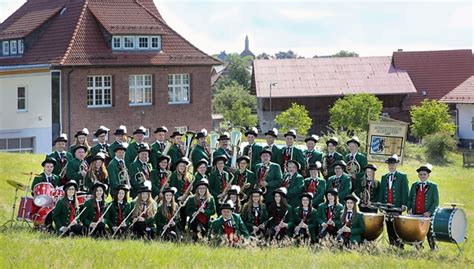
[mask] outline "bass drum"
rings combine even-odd
[[[38,226],[50,226],[52,223],[52,212],[54,208],[52,207],[41,207],[35,215],[34,224]]]
[[[372,241],[376,239],[382,234],[384,225],[384,216],[383,214],[375,213],[363,213],[361,212],[365,226],[364,233],[363,231],[362,238],[369,241]]]
[[[466,239],[467,225],[467,220],[465,212],[459,208],[437,208],[433,216],[432,224],[434,236],[437,241],[460,244]]]
[[[413,216],[407,215],[409,216],[395,216],[393,224],[394,224],[394,229],[398,237],[405,242],[410,243],[416,243],[423,242],[429,230],[430,226],[430,218],[417,216]]]

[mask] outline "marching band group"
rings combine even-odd
[[[359,151],[360,141],[355,136],[346,142],[349,152],[345,157],[335,150],[339,142],[336,136],[327,140],[327,153],[316,150],[319,137],[313,134],[305,139],[306,150],[295,146],[296,132],[291,130],[284,134],[286,145],[281,148],[273,143],[279,132],[275,129],[265,132],[266,146],[255,143],[258,133],[256,127],[244,132],[248,144],[240,151],[241,131],[208,135],[206,130],[196,133],[182,134],[174,130],[167,139],[168,129],[162,125],[155,130],[155,141],[150,145],[144,142],[146,130],[142,127],[135,130],[130,145],[125,126],[120,126],[113,134],[116,140],[110,145],[106,142],[110,131],[102,125],[94,134],[98,142],[93,148],[88,145],[88,130],[84,129],[75,133],[75,142],[67,149],[67,136],[62,135],[54,140],[54,150],[42,163],[44,170],[32,183],[32,191],[38,184],[47,183],[63,190],[63,195],[57,200],[42,226],[55,230],[61,235],[89,235],[94,237],[131,235],[150,239],[179,240],[188,235],[198,241],[204,238],[224,238],[228,244],[238,244],[250,238],[269,241],[274,240],[294,239],[298,242],[317,243],[324,238],[331,238],[346,245],[363,243],[365,229],[363,213],[376,213],[382,209],[396,216],[405,211],[409,214],[430,217],[438,206],[438,186],[428,179],[433,166],[426,164],[417,169],[419,179],[409,187],[407,175],[397,170],[399,160],[396,154],[386,160],[388,171],[379,181],[376,176],[377,166],[368,163],[365,155]],[[393,228],[392,219],[385,218],[390,244],[403,248],[403,244]],[[432,250],[436,248],[432,233],[428,232],[427,239]]]

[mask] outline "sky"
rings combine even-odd
[[[245,35],[249,36],[251,49],[256,55],[263,52],[274,54],[279,51],[293,50],[297,55],[308,57],[330,55],[342,50],[354,51],[363,56],[388,56],[398,49],[406,51],[452,49],[472,49],[474,42],[474,6],[472,1],[410,1],[402,0],[354,1],[320,0],[308,1],[282,0],[278,1],[258,0],[253,1],[225,0],[153,0],[167,23],[175,30],[197,47],[209,54],[216,54],[222,51],[239,53],[243,50]],[[0,0],[0,21],[4,21],[7,17],[23,4],[26,0]]]

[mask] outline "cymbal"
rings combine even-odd
[[[461,203],[447,202],[448,203],[444,203],[444,205],[449,205],[453,207],[459,206],[463,206],[465,205]]]
[[[30,176],[30,175],[33,176],[38,176],[39,174],[31,172],[20,172],[20,174]]]
[[[6,180],[8,184],[16,188],[17,189],[25,190],[25,191],[29,189],[29,187],[21,183],[14,180]]]

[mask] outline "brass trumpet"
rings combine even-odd
[[[191,148],[193,141],[196,136],[196,133],[191,131],[187,131],[185,135],[185,139],[184,143],[185,151],[184,157],[189,158],[189,156],[191,152]]]
[[[141,184],[144,184],[146,180],[146,176],[142,171],[141,173],[140,171],[136,173],[135,176],[134,175],[136,181]]]
[[[171,141],[167,140],[166,139],[166,144],[164,150],[163,149],[162,155],[167,155],[173,144]]]
[[[82,160],[80,165],[79,170],[80,173],[87,172],[84,175],[82,175],[78,183],[79,187],[79,190],[83,190],[87,191],[85,187],[85,179],[88,169],[89,171],[89,168],[86,160]]]
[[[131,187],[130,183],[130,179],[128,173],[128,171],[125,166],[124,167],[118,174],[119,184],[125,185],[129,187],[129,188]]]

